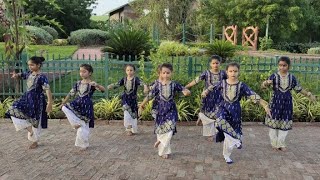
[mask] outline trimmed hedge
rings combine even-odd
[[[42,44],[51,44],[53,40],[53,39],[52,35],[48,33],[48,32],[41,28],[33,26],[26,26],[26,28],[31,37],[33,44],[41,45]]]
[[[320,43],[316,42],[310,43],[295,43],[289,42],[291,43],[285,42],[281,42],[276,45],[275,44],[275,49],[289,52],[294,53],[307,53],[308,49],[315,47],[319,47],[320,45]]]
[[[58,37],[58,33],[53,27],[47,26],[42,26],[44,27],[40,27],[43,29],[48,32],[48,33],[52,35],[53,39],[57,39]]]
[[[310,54],[320,54],[320,47],[316,47],[308,49],[307,53]]]
[[[75,31],[71,32],[69,39],[70,44],[75,45],[85,46],[96,45],[105,45],[107,39],[108,33],[104,31],[96,29],[82,29]]]

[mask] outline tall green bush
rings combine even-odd
[[[43,29],[38,27],[32,26],[26,26],[26,28],[30,36],[32,43],[35,44],[39,45],[44,44],[51,44],[53,40],[53,39],[52,35]]]
[[[49,26],[42,26],[41,28],[48,32],[53,38],[53,39],[57,39],[58,37],[58,33],[53,27]]]
[[[210,54],[215,54],[221,56],[223,61],[221,62],[224,62],[229,59],[233,57],[235,54],[237,50],[237,47],[230,42],[229,41],[221,40],[215,40],[212,44],[208,44],[207,48],[207,52]]]
[[[100,45],[105,45],[108,37],[108,33],[104,31],[96,29],[82,29],[75,31],[71,32],[69,39],[70,44],[75,45],[85,46]]]
[[[125,56],[125,59],[128,60],[129,56],[134,57],[138,55],[149,55],[150,51],[152,47],[150,40],[150,38],[148,34],[142,30],[128,29],[124,27],[125,28],[120,28],[110,32],[109,37],[111,38],[107,41],[107,45],[104,51],[112,53],[117,55],[121,57]]]

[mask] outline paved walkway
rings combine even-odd
[[[86,153],[80,155],[74,146],[75,132],[65,121],[51,120],[49,124],[49,129],[43,131],[43,137],[37,150],[27,150],[29,143],[26,139],[26,132],[15,132],[13,125],[8,122],[0,122],[0,179],[109,179],[179,179],[183,180],[190,179],[290,179],[320,179],[320,125],[306,126],[299,125],[290,132],[287,140],[288,152],[274,152],[270,147],[267,134],[267,128],[259,124],[244,126],[244,140],[243,149],[234,151],[232,156],[235,163],[227,166],[222,157],[222,144],[210,143],[201,136],[201,127],[191,126],[178,126],[178,133],[174,136],[172,141],[173,153],[172,159],[166,160],[159,158],[153,146],[155,139],[152,126],[140,126],[140,134],[130,137],[124,135],[124,129],[118,124],[108,125],[104,122],[100,122],[92,131],[91,146]]]
[[[101,52],[102,47],[82,47],[84,48],[79,48],[73,55],[73,59],[86,60],[96,60],[94,59],[100,60],[105,57],[102,55],[105,53]]]

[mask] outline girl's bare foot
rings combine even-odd
[[[167,154],[160,156],[164,159],[168,159],[169,157],[169,155]]]
[[[197,126],[199,126],[201,121],[201,119],[199,118],[196,123]]]
[[[212,142],[213,142],[213,136],[211,136],[207,138],[207,141]]]
[[[134,134],[130,131],[126,131],[126,133],[128,136],[132,136]]]
[[[283,151],[287,151],[287,148],[285,147],[280,147],[279,150]]]
[[[81,125],[79,124],[75,125],[74,124],[74,129],[77,129],[81,127]]]
[[[87,146],[86,148],[80,148],[79,152],[80,151],[81,152],[85,152],[87,150]]]
[[[37,142],[33,142],[29,147],[29,149],[34,149],[38,147],[38,143]]]
[[[158,141],[154,144],[154,148],[158,148],[158,147],[161,142],[159,141]]]
[[[26,128],[27,130],[30,134],[30,136],[33,136],[33,133],[32,126],[30,126]]]

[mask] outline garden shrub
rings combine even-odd
[[[308,49],[307,54],[320,54],[320,47],[316,47]]]
[[[71,32],[69,39],[70,44],[75,45],[85,46],[100,45],[105,45],[108,35],[108,33],[104,31],[96,29],[81,29],[79,30],[78,30]]]
[[[107,42],[107,47],[102,50],[119,56],[122,57],[124,56],[126,60],[129,60],[129,56],[134,57],[140,55],[149,55],[152,45],[150,41],[150,37],[149,36],[145,31],[132,29],[128,29],[124,27],[125,28],[119,28],[115,30],[110,32],[109,37],[110,38]]]
[[[68,39],[57,39],[53,40],[53,41],[52,45],[57,46],[64,46],[68,45]]]
[[[276,45],[275,44],[275,49],[289,52],[294,53],[307,53],[309,48],[318,47],[320,46],[320,43],[316,42],[312,43],[301,43],[285,42],[281,42]]]
[[[57,39],[58,37],[58,33],[53,27],[49,26],[42,26],[41,28],[48,32],[53,38],[53,39]]]
[[[273,44],[273,40],[269,37],[270,38],[262,37],[264,38],[259,37],[260,49],[261,50],[265,51],[266,50],[271,49]]]
[[[235,54],[237,50],[237,46],[233,45],[231,42],[223,40],[215,40],[214,43],[210,44],[208,44],[207,49],[207,53],[211,55],[213,54],[220,55],[218,56],[222,57],[222,62],[224,62],[229,59],[233,57]]]
[[[26,26],[26,28],[31,38],[32,43],[38,45],[47,44],[51,44],[53,40],[53,39],[52,35],[43,29],[38,27],[32,26]]]
[[[205,49],[194,46],[189,47],[186,45],[182,44],[178,42],[172,41],[163,41],[158,48],[158,53],[163,56],[200,56],[205,54]]]

